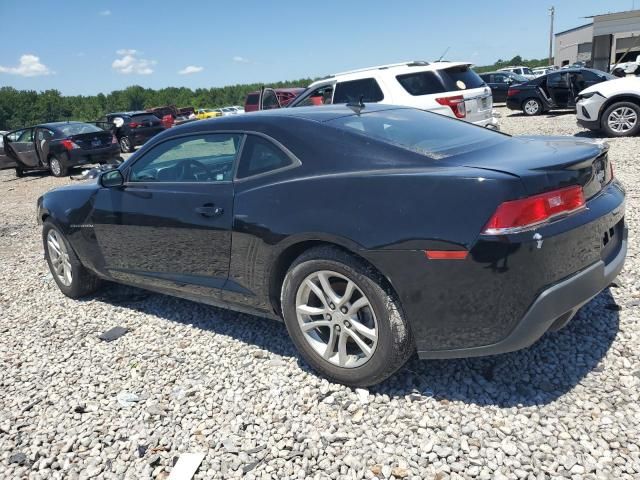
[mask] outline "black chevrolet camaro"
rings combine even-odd
[[[375,385],[396,371],[415,350],[421,358],[451,358],[503,353],[529,346],[544,333],[564,326],[581,306],[609,285],[623,266],[627,248],[623,188],[614,177],[606,145],[562,137],[512,137],[424,111],[379,105],[343,106],[276,110],[191,123],[169,130],[153,138],[118,168],[105,172],[92,182],[66,186],[50,191],[38,200],[37,219],[43,223],[43,238],[47,261],[61,292],[74,299],[91,293],[105,279],[266,317],[283,318],[291,338],[307,362],[330,379],[350,385]]]

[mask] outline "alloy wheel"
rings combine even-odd
[[[53,157],[50,161],[50,168],[52,172],[55,176],[60,176],[61,172],[61,165],[58,159]]]
[[[352,280],[341,274],[333,271],[323,270],[311,274],[301,283],[296,295],[296,312],[298,323],[304,338],[317,354],[332,364],[344,368],[354,368],[365,364],[374,354],[378,341],[378,324],[371,303],[364,293]]]
[[[638,114],[631,108],[624,106],[611,111],[607,119],[608,126],[616,133],[625,133],[633,129],[638,121]]]
[[[524,108],[525,112],[530,115],[534,115],[538,113],[539,107],[539,103],[535,100],[529,100],[525,103]]]
[[[131,144],[129,139],[126,137],[122,137],[120,140],[121,151],[126,153],[131,151]]]
[[[72,276],[72,267],[70,261],[68,252],[65,243],[61,238],[57,231],[52,229],[47,233],[47,247],[49,256],[53,269],[53,273],[61,284],[67,287],[71,285],[73,279]]]

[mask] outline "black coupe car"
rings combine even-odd
[[[521,111],[526,115],[531,116],[538,115],[550,110],[575,108],[576,98],[581,91],[595,84],[616,78],[610,74],[597,70],[586,68],[571,68],[560,70],[526,82],[510,86],[508,90],[506,104],[509,109]]]
[[[329,379],[351,385],[370,385],[381,381],[398,369],[415,350],[421,358],[447,358],[495,354],[527,347],[547,331],[563,327],[581,306],[609,285],[623,266],[627,247],[623,188],[614,177],[606,147],[580,139],[551,137],[511,137],[429,112],[382,105],[311,107],[275,110],[191,123],[165,131],[150,141],[116,169],[101,174],[93,183],[75,184],[52,190],[37,200],[38,222],[42,222],[46,260],[61,291],[73,299],[92,293],[106,279],[266,317],[284,318],[289,334],[305,360]]]
[[[55,176],[59,177],[66,176],[70,167],[88,164],[120,163],[121,159],[118,143],[112,133],[92,124],[77,122],[53,122],[13,131],[4,135],[4,151],[0,153],[0,169],[14,168],[18,177],[22,177],[25,171],[34,170],[49,170]]]

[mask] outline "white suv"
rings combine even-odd
[[[464,120],[480,126],[498,129],[497,121],[493,114],[493,104],[491,90],[471,68],[471,64],[463,62],[438,62],[432,63],[417,61],[372,67],[336,74],[313,83],[286,107],[349,103],[379,103],[413,107]],[[263,96],[266,102],[268,97],[274,97],[265,90]]]
[[[640,133],[640,77],[626,77],[599,83],[585,89],[578,94],[576,108],[577,123],[581,126],[593,130],[602,130],[609,136],[615,137],[632,136]]]

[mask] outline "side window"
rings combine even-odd
[[[334,105],[335,104],[358,102],[362,96],[363,102],[379,102],[383,100],[384,96],[377,81],[373,78],[366,78],[357,80],[342,82],[337,83],[333,100]]]
[[[168,140],[156,146],[148,152],[132,166],[129,176],[129,182],[219,182],[232,180],[234,164],[242,135],[238,134],[202,134]]]
[[[292,159],[273,143],[262,137],[255,135],[248,135],[245,141],[236,177],[240,179],[272,171],[288,166],[292,164]]]
[[[53,137],[54,133],[51,131],[47,129],[39,128],[36,135],[38,143],[39,142],[43,142],[41,141],[47,140]]]
[[[403,88],[412,96],[416,96],[441,93],[445,92],[444,86],[441,80],[434,72],[426,71],[407,74],[397,76],[396,78]]]
[[[33,129],[26,129],[21,132],[17,139],[17,142],[22,143],[32,142],[33,140]]]
[[[507,75],[503,74],[494,74],[493,77],[493,82],[496,83],[507,83]]]
[[[310,106],[318,106],[326,104],[331,104],[333,96],[333,84],[318,87],[309,93],[299,102],[294,105],[295,107]]]

